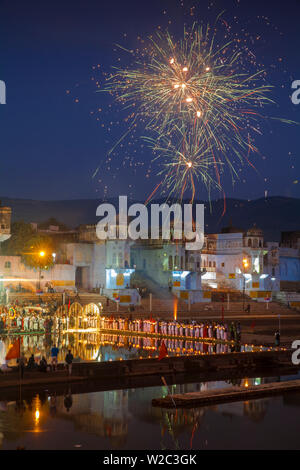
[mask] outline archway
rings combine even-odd
[[[82,324],[81,328],[85,329],[90,328],[99,328],[100,324],[100,308],[97,304],[93,303],[88,303],[90,304],[85,305],[83,309],[82,316]]]
[[[61,305],[57,308],[56,313],[57,316],[59,317],[63,317],[67,315],[68,310],[68,306],[65,304],[66,305]]]
[[[68,314],[69,318],[69,328],[72,329],[78,329],[79,322],[79,318],[81,318],[82,317],[83,309],[82,305],[80,304],[81,303],[75,302],[71,304]]]

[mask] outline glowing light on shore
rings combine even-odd
[[[174,306],[173,317],[175,321],[177,321],[177,317],[178,305],[178,299],[176,296],[174,299]]]

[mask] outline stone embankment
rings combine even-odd
[[[218,403],[233,402],[253,399],[257,399],[285,393],[299,391],[300,389],[300,380],[292,380],[290,381],[269,383],[255,386],[249,386],[245,387],[236,386],[219,389],[213,389],[208,391],[198,392],[192,392],[183,394],[169,395],[166,397],[152,399],[152,406],[167,408],[182,407],[186,408],[213,405]]]
[[[291,351],[287,350],[252,352],[187,356],[166,357],[159,362],[157,358],[149,359],[138,359],[118,361],[73,363],[72,377],[68,376],[63,364],[59,364],[59,371],[46,373],[38,372],[30,372],[25,369],[24,378],[20,381],[16,367],[10,372],[0,374],[0,390],[19,387],[21,381],[22,388],[33,389],[43,386],[56,384],[95,381],[99,380],[109,382],[113,379],[141,378],[146,380],[151,377],[168,377],[176,382],[176,376],[184,374],[203,379],[210,377],[215,377],[219,374],[225,378],[232,375],[246,376],[257,372],[260,376],[270,371],[279,374],[286,372],[291,373],[292,368],[296,373],[296,369],[291,363]]]

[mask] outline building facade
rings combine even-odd
[[[283,232],[281,242],[265,242],[263,231],[255,226],[245,231],[231,226],[223,229],[221,233],[205,234],[203,249],[196,251],[185,250],[185,240],[139,240],[134,241],[129,239],[101,240],[97,238],[96,225],[81,225],[77,230],[65,231],[53,226],[43,230],[49,236],[53,235],[57,248],[54,265],[48,270],[35,270],[24,265],[20,256],[0,256],[0,274],[3,286],[18,286],[24,289],[35,290],[37,283],[44,289],[49,285],[59,292],[68,289],[97,290],[114,299],[122,299],[120,303],[129,304],[138,302],[139,298],[133,279],[143,278],[145,283],[150,282],[159,289],[164,289],[187,301],[195,302],[210,300],[207,292],[232,290],[243,291],[258,301],[268,301],[274,293],[283,290],[300,290],[300,232]],[[11,208],[0,207],[0,242],[10,238],[10,230]]]

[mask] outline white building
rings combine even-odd
[[[227,227],[219,234],[210,234],[205,237],[205,244],[201,254],[201,266],[206,272],[202,277],[202,283],[213,289],[222,290],[233,289],[241,291],[245,290],[250,296],[259,300],[263,300],[270,297],[270,292],[271,285],[268,279],[269,275],[264,266],[264,257],[267,253],[267,249],[264,245],[263,232],[255,226],[245,232],[242,230],[231,227]]]
[[[283,234],[282,242],[264,242],[263,232],[255,226],[246,231],[232,227],[224,228],[221,233],[205,235],[205,241],[202,251],[190,251],[185,249],[185,240],[127,240],[100,240],[96,237],[96,225],[83,225],[77,231],[65,232],[55,231],[56,240],[69,239],[69,242],[56,242],[59,246],[54,265],[51,269],[41,271],[27,267],[23,264],[20,256],[0,256],[0,275],[3,281],[1,285],[17,285],[34,290],[39,280],[42,288],[49,284],[59,291],[67,289],[99,290],[112,298],[120,298],[120,302],[126,304],[139,302],[136,289],[131,287],[131,278],[134,273],[145,278],[145,283],[148,277],[162,289],[170,290],[184,300],[198,301],[209,300],[211,291],[244,290],[254,299],[265,301],[281,289],[283,285],[297,290],[300,284],[300,233],[295,232]],[[0,242],[10,237],[10,208],[0,207]]]

